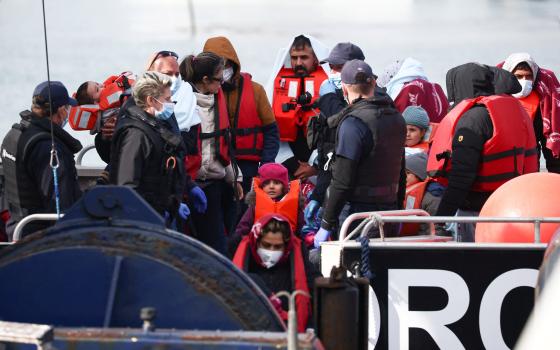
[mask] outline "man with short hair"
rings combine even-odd
[[[12,235],[16,224],[27,215],[39,213],[56,213],[58,204],[61,211],[66,210],[76,202],[81,196],[74,159],[74,154],[82,149],[80,142],[68,134],[63,128],[67,121],[70,107],[77,104],[75,100],[69,97],[67,89],[60,81],[45,81],[37,86],[33,93],[31,111],[25,110],[20,113],[21,121],[13,125],[3,141],[1,154],[5,180],[5,193],[11,217],[7,227],[8,235]],[[34,222],[25,226],[23,234],[31,233],[49,226],[44,222]],[[53,142],[57,157],[52,161]],[[57,166],[56,170],[57,178],[53,176],[53,166]],[[55,179],[58,183],[58,193],[55,192]]]
[[[272,96],[272,108],[279,128],[280,140],[288,144],[281,144],[279,157],[285,154],[280,161],[287,167],[291,176],[297,178],[304,179],[315,174],[316,170],[308,163],[312,152],[309,148],[306,141],[307,125],[310,117],[318,113],[313,105],[319,96],[319,89],[323,81],[327,79],[327,74],[319,64],[316,52],[320,43],[310,37],[299,35],[294,40],[290,46],[287,55],[283,59],[273,81]]]
[[[359,212],[397,209],[404,198],[405,181],[404,164],[404,145],[406,134],[405,122],[401,114],[396,110],[392,100],[386,95],[374,96],[375,77],[369,64],[359,60],[352,60],[345,64],[341,73],[342,89],[349,106],[329,122],[329,126],[337,128],[332,165],[332,179],[320,229],[315,236],[314,243],[316,248],[333,233],[338,225],[338,218],[345,203],[349,202],[349,214]],[[386,227],[385,235],[397,235],[396,229]]]

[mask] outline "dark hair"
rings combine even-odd
[[[302,50],[306,47],[308,47],[312,48],[311,40],[303,35],[298,35],[300,36],[295,37],[293,42],[290,48],[290,50],[294,49],[298,50]]]
[[[179,66],[180,75],[184,81],[195,83],[201,82],[205,76],[211,78],[221,69],[223,69],[224,61],[222,57],[210,52],[202,52],[196,56],[192,55],[189,55],[183,59]]]
[[[532,70],[531,68],[527,62],[520,62],[520,63],[516,65],[512,72],[513,73],[517,70],[526,70],[532,72]]]
[[[280,221],[273,218],[262,228],[262,233],[261,237],[263,237],[266,233],[273,232],[281,232],[283,237],[283,242],[288,242],[290,239],[291,234],[290,225],[288,222],[284,221]]]
[[[32,97],[32,111],[42,117],[50,117],[51,115],[51,111],[49,107],[50,105],[48,101],[43,97],[39,95],[36,95]],[[52,110],[52,113],[56,113],[58,111],[56,110]]]
[[[87,90],[89,82],[88,80],[80,85],[76,92],[76,98],[78,105],[81,105],[94,104],[94,101],[92,97],[87,94]]]

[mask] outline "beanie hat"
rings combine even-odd
[[[406,164],[406,169],[418,177],[422,181],[426,180],[427,174],[427,154],[424,152],[420,152],[407,156],[405,160]]]
[[[269,180],[275,180],[281,182],[284,186],[284,190],[287,191],[289,186],[288,169],[281,164],[277,163],[267,163],[263,165],[258,169],[258,175],[260,179],[261,183],[263,183]]]
[[[422,107],[416,106],[408,106],[403,112],[403,116],[405,120],[407,125],[411,125],[416,126],[422,129],[428,129],[430,125],[430,121],[427,113]]]

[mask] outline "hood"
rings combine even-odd
[[[288,45],[280,49],[276,57],[271,74],[265,86],[265,90],[270,101],[272,104],[273,89],[274,85],[274,81],[279,71],[284,67],[291,68],[291,64],[290,59],[289,50],[293,42],[295,37],[288,43]],[[306,34],[302,34],[310,40],[313,49],[316,56],[319,61],[321,61],[327,58],[330,52],[330,48],[312,36]],[[321,65],[327,74],[330,70],[328,63],[324,63],[326,64]]]
[[[287,223],[290,231],[291,238],[294,237],[290,227],[288,219],[280,214],[275,213],[262,216],[252,227],[251,231],[249,234],[249,243],[253,257],[259,265],[264,266],[260,257],[257,252],[257,241],[262,235],[262,228],[267,224],[273,219]],[[285,246],[284,253],[280,259],[278,263],[282,263],[288,259],[289,255],[293,248],[293,239],[290,239]]]
[[[496,67],[490,66],[489,69],[493,71],[494,77],[494,81],[493,79],[495,94],[514,94],[520,92],[522,88],[518,80],[513,74],[506,70]]]
[[[449,102],[456,105],[463,100],[480,96],[487,96],[495,94],[494,87],[494,73],[488,66],[477,63],[467,63],[453,68],[448,71],[446,75],[446,82]]]
[[[393,68],[398,67],[398,71],[392,77],[385,86],[387,90],[387,93],[394,101],[404,86],[404,84],[412,81],[418,79],[428,80],[424,71],[423,67],[421,63],[415,59],[409,57],[402,61],[399,68],[399,62],[392,64]],[[392,67],[388,67],[389,70]]]
[[[509,72],[513,73],[513,71],[518,64],[524,62],[528,64],[531,69],[533,73],[533,80],[535,80],[539,69],[538,65],[536,63],[531,56],[527,53],[514,53],[507,57],[504,63],[502,68]]]
[[[216,54],[229,60],[234,62],[237,66],[237,74],[240,70],[240,62],[236,52],[228,38],[221,36],[210,38],[206,41],[203,48],[203,52],[211,52]]]

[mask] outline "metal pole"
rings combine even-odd
[[[33,214],[27,216],[20,221],[16,226],[14,230],[12,241],[15,242],[19,241],[21,238],[21,234],[24,226],[30,222],[35,221],[56,221],[60,217],[56,214]],[[62,212],[60,216],[61,219],[64,215]]]
[[[534,237],[535,243],[540,243],[541,241],[541,220],[535,220],[534,223]]]

